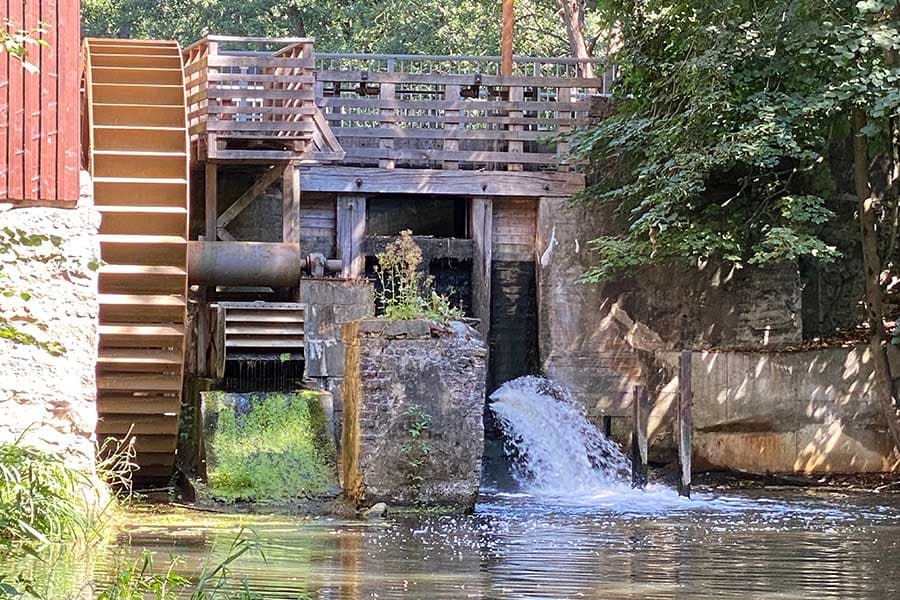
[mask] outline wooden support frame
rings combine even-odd
[[[336,244],[339,258],[342,262],[342,277],[346,279],[356,279],[362,276],[365,270],[365,257],[363,248],[366,235],[366,197],[361,195],[338,195],[336,202]]]
[[[218,195],[217,186],[218,164],[214,161],[210,161],[205,164],[205,235],[207,240],[214,241],[217,239],[217,201]]]
[[[680,476],[678,486],[679,495],[690,498],[691,493],[692,471],[692,432],[693,428],[692,407],[692,351],[686,350],[681,352],[679,370],[679,391],[678,396],[676,433],[677,439],[679,470]]]
[[[631,448],[632,474],[632,487],[638,489],[644,489],[648,481],[648,424],[650,404],[648,391],[642,386],[635,386],[633,393],[632,407],[633,427]]]
[[[284,162],[276,164],[259,177],[256,182],[221,214],[215,220],[216,230],[214,236],[208,239],[219,239],[226,241],[235,241],[234,237],[226,231],[226,226],[233,220],[252,202],[266,191],[284,172],[288,163]]]
[[[475,197],[470,200],[469,217],[469,227],[470,235],[474,243],[474,254],[472,270],[472,305],[474,316],[479,319],[478,330],[486,342],[489,340],[490,328],[491,284],[492,250],[493,206],[492,199],[484,197]]]
[[[282,241],[288,243],[300,243],[300,212],[301,192],[299,172],[296,166],[292,163],[286,166],[282,174],[283,182],[283,203],[282,226],[283,230]]]

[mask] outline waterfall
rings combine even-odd
[[[575,497],[593,494],[605,488],[622,485],[630,470],[630,462],[614,443],[607,439],[585,416],[583,412],[566,391],[547,379],[531,376],[526,376],[505,383],[492,394],[490,407],[497,419],[504,434],[504,451],[512,460],[514,478],[522,490],[534,494],[561,497]]]

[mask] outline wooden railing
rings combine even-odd
[[[198,160],[231,160],[264,161],[306,158],[313,160],[339,160],[343,155],[315,103],[313,45],[311,40],[302,38],[269,38],[209,36],[184,49],[185,81],[193,152]]]
[[[505,170],[569,170],[566,133],[588,122],[592,97],[606,95],[611,77],[601,61],[566,58],[516,57],[513,75],[499,75],[500,57],[313,53],[311,40],[292,38],[242,38],[210,36],[185,49],[185,65],[192,140],[197,160],[331,160],[354,166]]]
[[[517,57],[513,76],[498,75],[500,57],[336,54],[316,54],[316,100],[346,153],[345,164],[455,169],[470,168],[502,170],[569,169],[565,133],[588,122],[591,96],[606,95],[610,79],[601,62],[562,58]],[[602,77],[583,77],[581,73],[602,71]]]

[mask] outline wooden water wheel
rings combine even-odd
[[[138,482],[145,484],[168,480],[173,471],[182,390],[187,292],[187,238],[189,187],[189,164],[182,54],[177,42],[115,39],[86,39],[84,46],[84,81],[86,97],[84,139],[89,167],[93,179],[95,204],[102,216],[99,237],[102,263],[99,276],[100,332],[97,380],[98,436],[123,438],[131,431],[135,441]]]

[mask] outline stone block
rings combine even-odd
[[[446,506],[465,511],[473,509],[479,488],[484,440],[483,417],[486,379],[485,344],[472,328],[448,328],[437,336],[431,336],[431,324],[426,321],[376,324],[365,320],[345,325],[345,336],[349,339],[342,396],[342,458],[345,494],[363,505],[381,501],[394,505]]]

